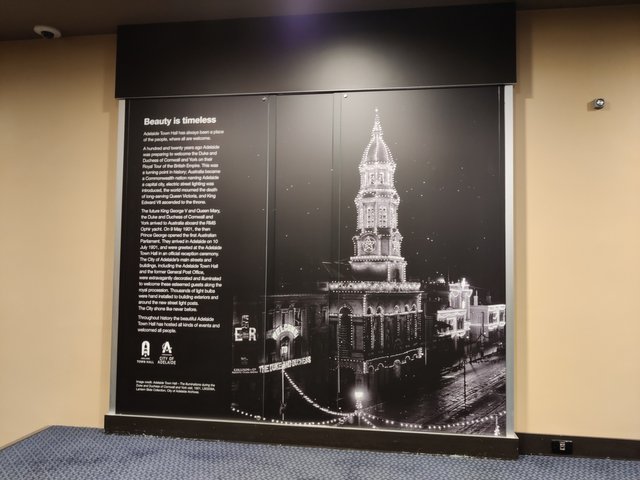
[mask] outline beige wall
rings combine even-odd
[[[0,42],[0,445],[49,424],[98,426],[107,409],[110,347],[115,164],[116,152],[117,102],[113,98],[114,80],[115,36],[72,38],[50,41]]]
[[[633,304],[640,291],[640,90],[640,7],[521,12],[518,16],[519,83],[516,89],[516,245],[517,340],[516,425],[517,431],[640,439],[640,318]],[[108,402],[116,131],[116,103],[113,97],[115,37],[107,36],[62,39],[57,41],[0,42],[0,446],[48,424],[101,426]],[[609,106],[600,112],[588,110],[587,103],[598,95],[606,98]]]
[[[516,226],[516,426],[518,431],[640,439],[640,229],[640,6],[523,12],[518,15],[518,84],[515,90]],[[588,110],[587,104],[596,97],[605,97],[607,105],[603,111]]]

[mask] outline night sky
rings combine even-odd
[[[402,252],[408,263],[407,274],[409,280],[422,280],[443,276],[453,282],[465,276],[474,287],[479,287],[481,299],[490,290],[494,302],[504,301],[504,172],[502,166],[499,91],[498,87],[475,87],[386,92],[350,93],[346,96],[314,95],[278,97],[277,113],[276,174],[274,183],[276,212],[273,253],[275,257],[273,276],[277,291],[307,290],[315,281],[328,279],[321,261],[347,260],[352,254],[352,236],[356,233],[355,198],[359,188],[358,166],[364,149],[369,141],[376,107],[379,112],[386,142],[397,164],[395,182],[400,199],[399,229],[404,238]],[[341,122],[335,132],[332,119]]]

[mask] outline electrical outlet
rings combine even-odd
[[[573,454],[573,442],[570,440],[565,440],[555,439],[551,441],[551,447],[552,453],[565,455],[569,455]]]

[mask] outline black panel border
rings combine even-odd
[[[292,93],[309,93],[511,84],[516,82],[515,4],[498,3],[494,4],[269,17],[157,24],[119,26],[118,31],[115,97],[126,98]]]
[[[624,460],[640,460],[640,440],[593,437],[553,434],[537,434],[517,432],[515,437],[495,437],[441,434],[435,433],[410,435],[400,432],[380,431],[376,432],[342,429],[338,432],[331,428],[312,428],[281,425],[259,424],[248,422],[223,422],[206,420],[109,414],[104,416],[104,429],[106,434],[137,434],[196,439],[322,447],[333,448],[435,454],[464,455],[505,459],[517,459],[519,455],[538,455],[568,457],[605,458]],[[573,442],[573,455],[552,454],[551,440],[568,440]]]
[[[120,415],[105,415],[104,424],[105,432],[109,434],[135,434],[241,442],[279,444],[330,448],[419,453],[462,455],[508,459],[516,459],[518,455],[518,439],[514,437],[496,437],[465,435],[451,435],[435,433],[422,433],[409,434],[402,432],[359,430],[355,429],[337,429],[329,427],[302,427],[244,422],[226,422],[192,419]]]

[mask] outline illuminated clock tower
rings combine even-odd
[[[357,234],[353,237],[354,255],[350,259],[352,271],[358,280],[397,282],[406,282],[406,261],[401,255],[402,236],[398,229],[398,208],[400,200],[394,184],[394,176],[396,165],[390,150],[383,138],[383,132],[377,108],[370,140],[364,151],[359,167],[360,179],[360,188],[355,200],[357,215]]]

